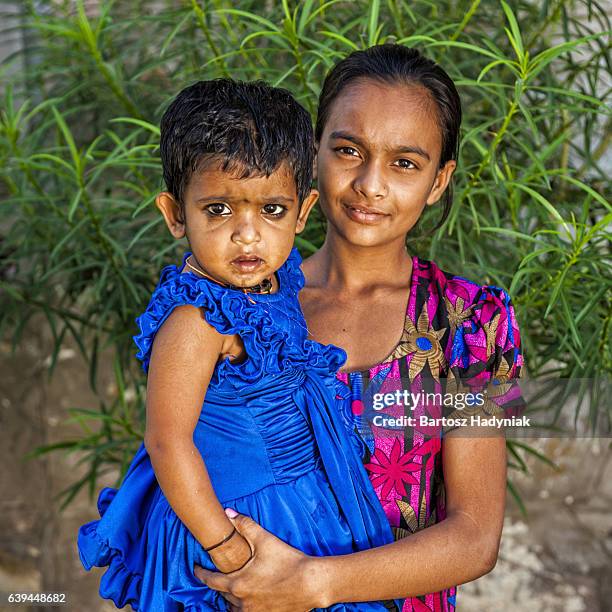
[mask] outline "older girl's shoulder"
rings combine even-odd
[[[416,310],[426,309],[433,324],[446,332],[447,356],[451,365],[467,368],[476,365],[490,367],[501,362],[502,355],[515,367],[522,366],[521,339],[512,298],[504,288],[490,284],[484,284],[441,269],[435,262],[416,258],[413,272],[416,276],[414,284],[416,288]]]
[[[493,308],[510,307],[512,301],[507,291],[503,288],[495,285],[482,283],[442,269],[435,262],[419,258],[415,258],[413,269],[417,291],[430,302],[438,302],[448,310],[451,317],[461,315],[465,318],[467,314],[472,314],[485,308],[485,312]]]

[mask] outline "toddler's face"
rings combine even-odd
[[[183,219],[177,203],[169,193],[161,193],[156,201],[172,234],[178,239],[186,235],[194,256],[205,272],[221,283],[244,287],[254,286],[270,276],[286,261],[294,242],[295,234],[303,230],[309,213],[317,198],[317,192],[313,191],[300,207],[294,178],[289,169],[283,165],[268,177],[237,178],[235,174],[221,170],[217,165],[210,164],[194,174],[185,190]]]

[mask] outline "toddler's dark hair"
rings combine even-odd
[[[241,82],[228,79],[216,79],[197,82],[181,91],[166,110],[161,121],[160,153],[167,190],[183,205],[185,190],[192,176],[205,161],[219,161],[223,170],[236,173],[239,178],[254,176],[269,176],[285,161],[293,174],[300,203],[305,199],[311,189],[314,153],[314,141],[310,114],[284,89],[271,87],[263,82]]]
[[[320,141],[323,132],[334,102],[346,87],[357,79],[372,79],[386,84],[421,85],[429,91],[437,109],[437,117],[442,139],[442,147],[439,168],[443,167],[446,162],[457,159],[459,146],[459,133],[462,115],[460,98],[453,81],[439,65],[420,54],[418,50],[397,44],[383,44],[354,52],[336,64],[326,76],[320,95],[315,132],[316,142]],[[452,205],[452,182],[447,189],[442,217],[436,227],[440,226],[447,218]]]

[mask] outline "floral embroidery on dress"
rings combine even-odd
[[[444,299],[448,315],[448,320],[453,334],[460,325],[471,316],[473,312],[472,306],[465,308],[464,299],[458,295],[454,306],[446,295]]]
[[[418,484],[418,480],[412,474],[420,471],[422,466],[412,461],[412,452],[402,454],[400,442],[396,439],[388,457],[381,448],[376,448],[372,459],[377,461],[372,461],[364,466],[373,476],[371,480],[375,487],[382,484],[380,496],[384,499],[388,499],[388,495],[393,488],[400,495],[407,495],[404,482],[413,485]]]
[[[412,354],[409,371],[411,380],[415,379],[422,371],[426,363],[429,367],[430,372],[437,381],[439,371],[446,366],[446,361],[440,345],[440,341],[447,329],[436,330],[432,329],[426,309],[422,309],[416,327],[407,316],[405,322],[403,335],[397,347],[386,361],[392,361],[407,355]]]
[[[486,336],[486,347],[487,355],[490,355],[494,353],[496,344],[497,331],[501,316],[497,315],[488,322],[483,324],[482,326]]]

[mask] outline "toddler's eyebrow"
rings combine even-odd
[[[207,203],[221,201],[236,201],[239,203],[248,203],[251,201],[244,198],[237,200],[228,194],[220,195],[205,196],[197,199],[195,203]],[[293,203],[294,199],[290,197],[282,195],[267,195],[261,198],[267,202],[281,202],[289,204]]]
[[[390,146],[390,150],[396,153],[406,153],[419,155],[429,161],[431,161],[430,155],[425,150],[417,146],[403,145],[394,148]],[[350,141],[359,146],[366,147],[365,143],[359,138],[347,132],[341,131],[335,131],[330,134],[330,139],[342,139]]]

